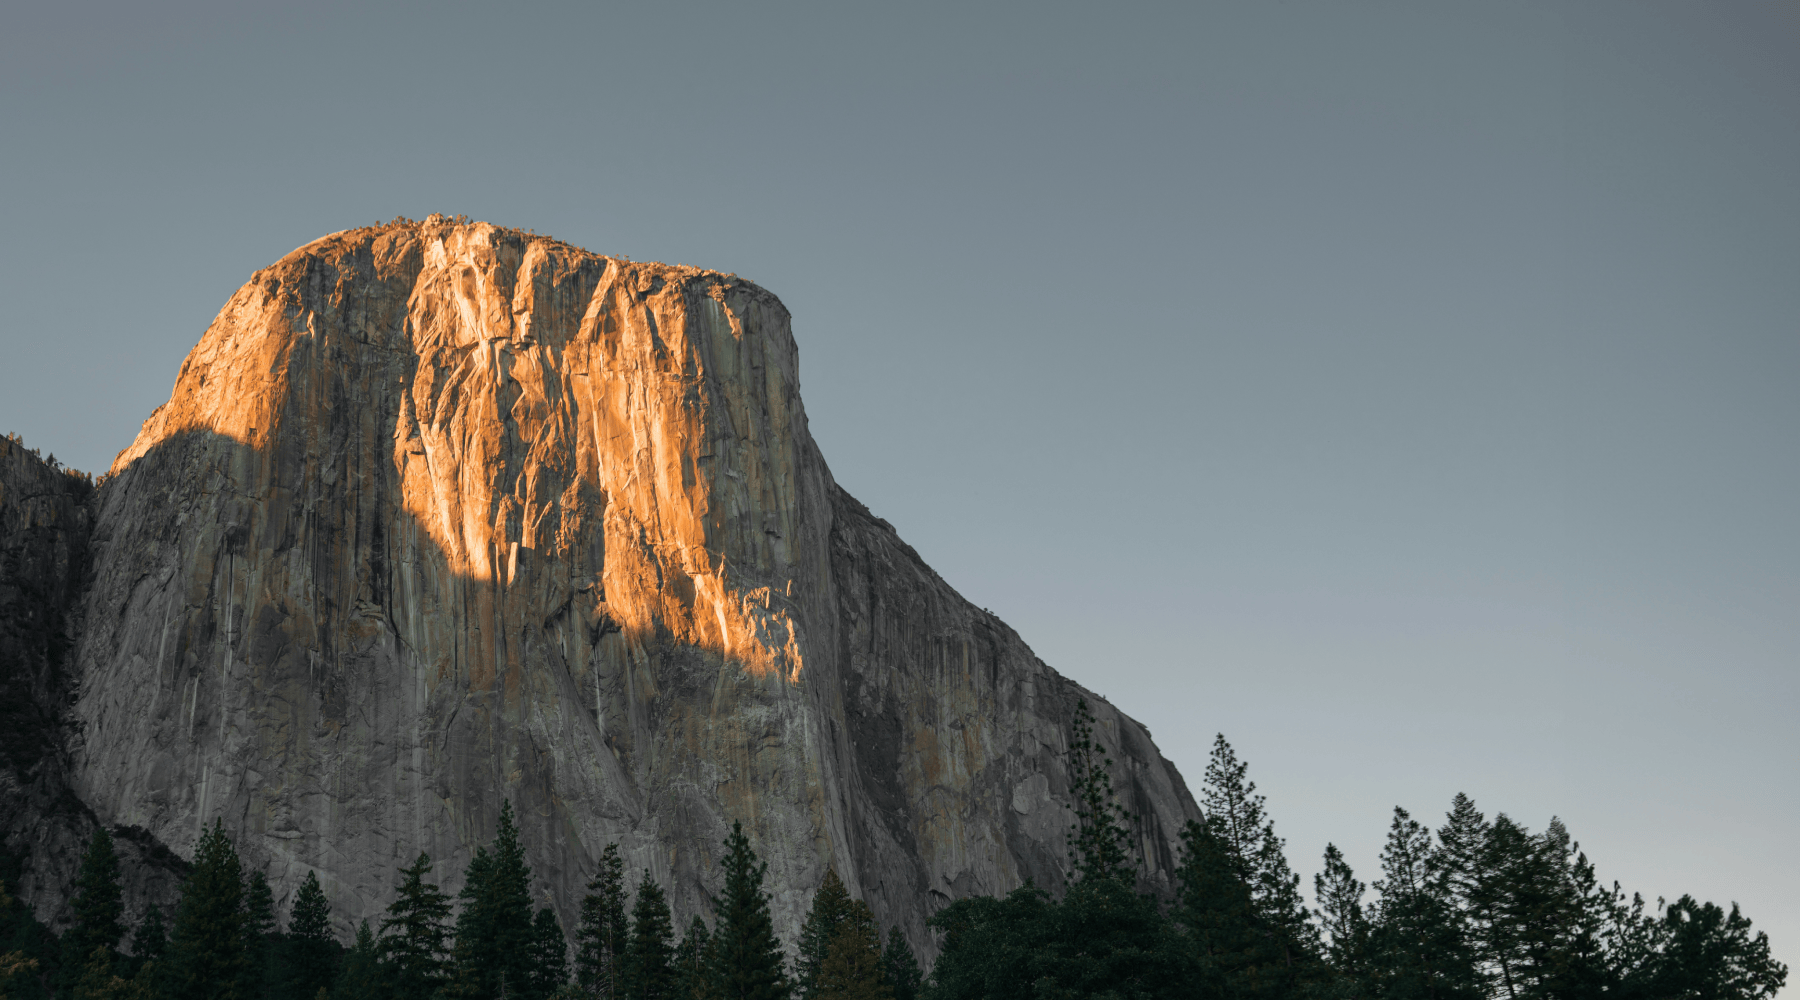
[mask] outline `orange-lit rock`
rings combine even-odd
[[[571,928],[583,885],[608,840],[663,880],[682,921],[719,885],[713,859],[733,819],[742,819],[769,865],[779,928],[791,937],[825,865],[929,952],[923,917],[950,897],[1061,881],[1069,814],[1061,758],[1075,698],[1093,702],[1125,802],[1142,815],[1151,878],[1166,879],[1177,829],[1198,811],[1144,729],[1047,668],[1004,623],[961,600],[890,528],[836,486],[807,429],[787,311],[772,294],[731,275],[598,256],[543,237],[434,219],[329,235],[259,272],[229,301],[185,362],[170,401],[152,416],[99,491],[93,574],[78,651],[80,737],[71,749],[73,788],[103,822],[141,826],[183,854],[216,816],[237,832],[249,862],[266,868],[282,907],[309,868],[318,870],[341,930],[388,903],[396,866],[427,850],[453,891],[474,846],[490,838],[504,797],[517,808],[541,893]]]

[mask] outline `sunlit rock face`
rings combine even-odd
[[[100,490],[78,664],[70,782],[101,823],[139,826],[184,855],[215,818],[236,834],[248,862],[267,871],[283,909],[309,868],[319,871],[341,932],[391,901],[395,868],[426,850],[453,892],[475,846],[491,839],[503,799],[515,804],[541,898],[571,930],[584,885],[609,840],[665,884],[682,922],[719,889],[718,843],[739,819],[768,864],[778,929],[791,938],[828,863],[878,915],[933,953],[924,918],[950,898],[1063,881],[1070,810],[1062,756],[1076,699],[1093,704],[1125,804],[1140,816],[1148,879],[1166,885],[1178,828],[1198,810],[1143,728],[1046,667],[1006,625],[963,600],[881,521],[836,486],[807,428],[787,310],[770,292],[728,274],[602,257],[540,236],[435,218],[326,236],[259,272],[231,298],[185,362],[170,400],[150,418]]]

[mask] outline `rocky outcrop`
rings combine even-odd
[[[1198,813],[1179,776],[1139,725],[1047,668],[1003,622],[965,602],[880,520],[836,486],[807,429],[787,311],[773,295],[732,275],[603,257],[540,236],[435,218],[333,234],[256,273],[229,301],[185,362],[170,400],[149,419],[93,499],[92,572],[72,667],[80,693],[67,713],[67,787],[97,817],[188,853],[203,826],[221,818],[285,903],[310,868],[319,871],[342,931],[388,903],[396,867],[424,849],[452,891],[474,847],[490,838],[503,799],[513,801],[542,895],[571,927],[583,885],[609,840],[663,882],[682,921],[718,890],[717,845],[737,819],[769,865],[778,926],[791,937],[826,865],[929,954],[925,916],[949,898],[1062,881],[1070,816],[1061,756],[1076,699],[1092,702],[1127,805],[1141,818],[1148,879],[1166,883],[1178,827]]]
[[[72,790],[69,755],[71,721],[66,709],[76,689],[73,651],[80,629],[82,596],[91,576],[90,545],[94,516],[94,484],[87,475],[61,468],[9,436],[0,439],[0,816],[7,817],[0,845],[0,877],[18,878],[21,895],[42,901],[40,916],[55,923],[67,917],[66,886],[100,820]],[[133,921],[149,901],[166,902],[174,897],[186,864],[144,831],[121,827],[114,830]]]

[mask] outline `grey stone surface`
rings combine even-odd
[[[1092,704],[1124,803],[1141,818],[1147,880],[1166,887],[1180,825],[1199,814],[1181,779],[1141,726],[1044,665],[1005,623],[964,601],[879,519],[836,486],[807,429],[787,311],[772,294],[730,275],[598,256],[540,236],[435,218],[327,236],[257,273],[225,306],[186,361],[174,390],[90,499],[92,578],[79,609],[59,779],[94,821],[130,827],[186,856],[205,825],[222,818],[249,864],[267,871],[283,914],[308,869],[320,873],[340,935],[390,902],[395,869],[424,849],[453,893],[474,847],[489,840],[503,799],[514,802],[540,895],[571,929],[584,884],[607,841],[664,882],[679,920],[709,909],[721,838],[740,819],[768,864],[778,930],[791,939],[826,865],[927,955],[936,952],[923,920],[951,898],[1063,881],[1070,814],[1062,756],[1076,699]],[[34,854],[30,899],[52,909],[67,851]]]

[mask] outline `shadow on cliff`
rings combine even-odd
[[[83,474],[61,469],[10,436],[0,440],[0,813],[6,817],[0,832],[0,876],[53,926],[68,922],[68,895],[82,852],[101,821],[71,787],[69,745],[76,730],[67,710],[78,683],[74,654],[82,619],[82,602],[93,580],[92,535],[98,500],[93,481]],[[127,918],[134,920],[148,902],[171,903],[187,864],[140,827],[113,827],[128,899]]]
[[[567,918],[601,845],[582,833],[592,815],[615,827],[636,828],[655,812],[683,821],[658,833],[662,854],[710,858],[729,825],[702,802],[649,803],[645,791],[670,764],[652,760],[652,743],[676,741],[727,683],[767,699],[786,679],[748,674],[724,648],[676,640],[661,628],[621,627],[596,582],[581,586],[552,555],[514,547],[489,575],[464,572],[401,501],[399,474],[378,445],[340,439],[339,427],[318,434],[259,434],[257,444],[201,428],[172,433],[108,478],[98,490],[97,569],[80,650],[82,687],[74,713],[80,784],[101,812],[154,832],[180,851],[217,815],[240,836],[249,863],[302,870],[368,847],[380,875],[327,887],[342,924],[373,915],[388,892],[393,861],[426,849],[443,864],[437,875],[453,888],[468,853],[491,838],[503,796],[512,798],[539,873]],[[583,767],[606,797],[572,804],[570,766]],[[645,842],[632,861],[667,871],[671,862]],[[697,904],[706,887],[682,886]],[[401,752],[408,740],[427,760]],[[289,881],[275,870],[278,898]]]
[[[377,914],[390,895],[393,867],[425,849],[439,861],[438,878],[453,892],[472,847],[490,840],[503,796],[513,799],[538,877],[570,926],[600,846],[592,824],[625,832],[628,863],[666,877],[677,914],[694,913],[713,895],[711,860],[731,818],[770,823],[775,803],[757,804],[757,775],[766,767],[788,768],[781,786],[830,805],[830,830],[813,826],[817,800],[797,803],[784,853],[813,857],[838,835],[879,918],[903,924],[921,953],[934,953],[922,917],[957,895],[1003,892],[1025,878],[1060,885],[1068,790],[1059,745],[1076,697],[1089,698],[1122,765],[1118,787],[1138,816],[1152,873],[1172,870],[1174,836],[1193,803],[1177,773],[1118,711],[1043,665],[1008,626],[963,601],[886,524],[841,490],[829,498],[837,667],[808,682],[750,670],[726,650],[651,627],[621,627],[598,587],[551,579],[560,563],[530,549],[507,554],[505,573],[466,574],[401,501],[399,473],[382,440],[355,440],[336,425],[312,434],[256,434],[254,442],[204,429],[179,430],[152,446],[98,488],[94,580],[78,654],[82,685],[73,720],[80,784],[99,812],[186,851],[212,817],[224,816],[253,867],[268,867],[280,901],[309,867],[320,867],[340,930]],[[822,711],[817,758],[809,762],[770,715]],[[657,614],[695,599],[673,582]],[[775,877],[796,883],[817,873],[778,869]]]

